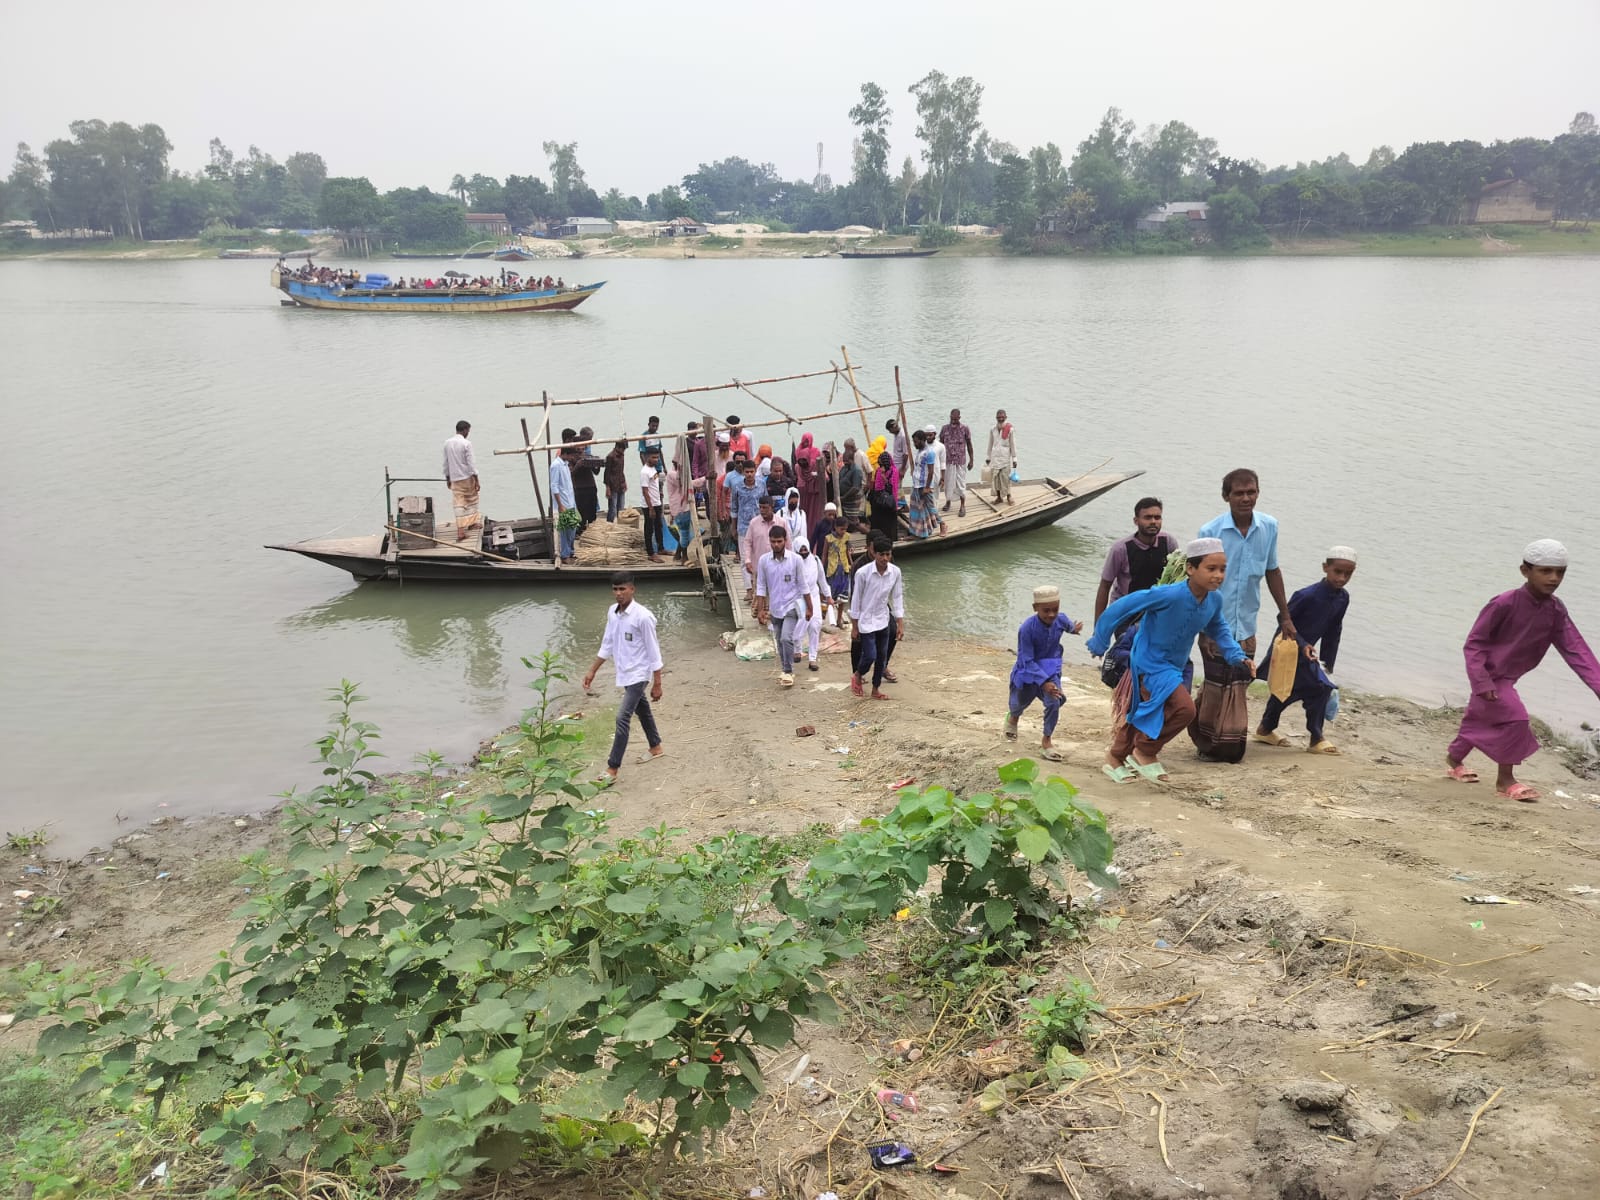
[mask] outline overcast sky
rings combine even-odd
[[[242,4],[169,0],[78,0],[66,7],[13,0],[0,9],[0,138],[40,148],[80,118],[160,123],[174,145],[173,167],[198,169],[215,135],[241,156],[252,143],[281,160],[298,149],[321,153],[333,175],[368,175],[379,188],[426,185],[443,190],[453,174],[548,174],[542,141],[576,141],[590,185],[644,195],[718,157],[771,161],[786,178],[811,178],[819,140],[835,181],[849,176],[852,129],[846,116],[865,80],[877,81],[891,96],[894,163],[918,151],[909,85],[934,68],[984,84],[982,119],[992,135],[1023,148],[1055,140],[1068,155],[1112,104],[1143,126],[1178,118],[1217,140],[1222,153],[1277,164],[1347,152],[1359,162],[1379,143],[1556,135],[1579,109],[1600,110],[1600,0],[1350,2],[1307,9],[1255,0],[1138,3],[816,0],[809,4],[563,3],[334,0]]]

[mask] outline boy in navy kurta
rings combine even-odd
[[[1290,740],[1275,731],[1286,707],[1298,702],[1304,704],[1310,753],[1337,754],[1339,749],[1324,738],[1324,723],[1334,685],[1326,672],[1333,671],[1342,633],[1342,623],[1350,600],[1346,588],[1356,566],[1354,549],[1338,545],[1330,549],[1323,564],[1324,579],[1297,591],[1289,601],[1289,611],[1300,651],[1292,690],[1286,699],[1270,697],[1253,740],[1275,746],[1288,746]],[[1258,679],[1270,673],[1272,650],[1281,634],[1276,634],[1257,673]]]
[[[1037,698],[1044,708],[1041,756],[1051,761],[1060,761],[1061,755],[1053,749],[1052,736],[1058,721],[1063,695],[1060,685],[1062,662],[1062,636],[1081,632],[1082,624],[1060,612],[1059,589],[1051,585],[1033,589],[1034,614],[1019,626],[1017,657],[1010,676],[1010,692],[1005,732],[1007,739],[1016,739],[1018,721],[1023,711]]]

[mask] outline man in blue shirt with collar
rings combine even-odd
[[[1222,481],[1222,494],[1230,510],[1199,528],[1198,537],[1221,539],[1226,555],[1226,576],[1219,590],[1223,617],[1247,657],[1254,658],[1260,601],[1260,585],[1264,576],[1278,613],[1279,626],[1286,637],[1295,638],[1296,631],[1288,614],[1287,597],[1277,557],[1278,524],[1274,517],[1256,510],[1260,490],[1258,475],[1251,469],[1239,468],[1229,472]],[[1200,640],[1202,655],[1216,656],[1216,645],[1203,635]]]

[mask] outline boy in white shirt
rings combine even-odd
[[[664,547],[661,486],[660,451],[652,447],[644,450],[644,465],[641,471],[641,488],[643,499],[643,523],[645,550],[648,560],[653,563],[660,563],[665,561],[660,552]]]
[[[604,774],[609,781],[616,780],[628,744],[632,717],[637,712],[652,757],[660,757],[665,751],[654,719],[650,701],[661,701],[663,662],[656,634],[655,618],[648,608],[634,601],[635,579],[631,572],[618,572],[612,575],[612,588],[616,603],[608,610],[606,627],[597,657],[581,682],[587,692],[606,659],[614,662],[617,686],[624,691],[616,718],[614,738]],[[651,687],[648,701],[644,696],[647,681]]]

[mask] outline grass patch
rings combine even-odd
[[[695,240],[696,248],[716,250],[733,250],[742,248],[746,241],[741,237],[729,237],[715,234],[711,234]]]

